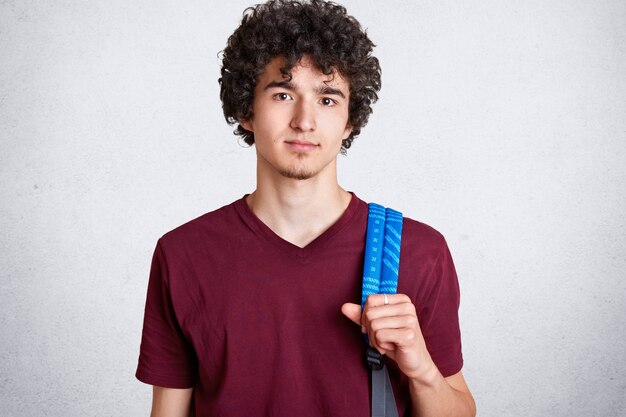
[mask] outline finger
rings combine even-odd
[[[371,328],[367,330],[368,337],[370,346],[376,349],[381,355],[385,355],[393,346],[381,346],[381,344],[377,342],[375,334],[375,333]]]
[[[414,334],[418,331],[414,326],[417,321],[413,316],[392,316],[378,319],[370,323],[368,333],[373,344],[389,351],[395,349],[397,345],[404,345],[414,340],[414,337],[408,337],[405,331]]]
[[[405,294],[371,294],[367,299],[365,305],[371,307],[381,306],[385,305],[385,295],[386,295],[388,304],[390,305],[393,304],[406,303],[406,302],[410,303],[411,299]]]
[[[407,328],[401,328],[397,329],[393,328],[384,328],[377,331],[373,332],[373,340],[376,345],[385,347],[392,346],[394,347],[386,350],[394,350],[396,347],[401,348],[412,346],[416,343],[417,335],[413,329]]]
[[[385,354],[389,355],[389,353],[394,351],[396,347],[393,343],[385,342],[379,344],[380,348],[384,350],[382,351],[385,352],[380,354]]]
[[[361,331],[365,334],[365,330],[361,323],[361,306],[357,304],[350,303],[346,303],[342,305],[341,310],[344,315],[356,324],[361,325]]]
[[[415,306],[411,303],[402,303],[400,304],[392,304],[380,306],[373,307],[369,306],[363,311],[364,320],[363,320],[365,324],[379,318],[393,316],[398,316],[411,315],[416,316]]]
[[[371,321],[369,324],[374,333],[384,329],[404,329],[406,328],[414,331],[418,330],[417,319],[414,315],[403,315],[401,316],[390,316],[384,317]]]

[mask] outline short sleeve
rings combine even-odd
[[[459,372],[463,365],[460,328],[458,314],[460,299],[460,291],[456,272],[451,255],[445,240],[441,236],[441,243],[438,247],[431,272],[427,281],[430,285],[426,294],[426,298],[423,302],[422,307],[418,312],[418,317],[427,348],[434,362],[444,377],[450,376]]]
[[[139,357],[136,378],[145,383],[170,388],[189,388],[195,385],[197,369],[197,361],[194,349],[182,332],[176,317],[169,288],[167,264],[161,247],[158,243],[153,256],[148,287]]]

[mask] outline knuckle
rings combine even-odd
[[[373,321],[369,322],[369,328],[374,332],[376,332],[380,330],[379,322],[377,321]]]
[[[378,303],[376,303],[377,298],[382,297],[382,295],[378,294],[371,294],[367,297],[365,305],[373,307],[374,306]]]
[[[374,337],[376,341],[376,343],[380,345],[380,344],[385,342],[384,333],[383,329],[380,329],[373,331]]]
[[[409,314],[414,315],[416,310],[415,311],[415,306],[411,303],[407,303],[403,304],[403,311],[407,314]]]
[[[398,294],[399,297],[400,295],[401,302],[406,303],[411,303],[411,300],[409,296],[405,294]]]
[[[380,345],[382,342],[380,338],[380,331],[378,330],[372,330],[372,333],[370,337],[375,346],[380,346]]]

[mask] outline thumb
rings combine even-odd
[[[356,324],[361,325],[361,305],[350,303],[346,303],[342,305],[341,310],[344,315]],[[363,331],[363,327],[361,326]]]

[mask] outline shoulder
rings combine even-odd
[[[408,259],[418,262],[422,265],[432,263],[443,257],[448,256],[449,252],[447,243],[442,233],[433,227],[425,223],[403,215],[402,230],[401,257],[402,261],[401,264],[408,262]],[[364,203],[364,212],[367,213],[367,204]]]
[[[447,253],[448,249],[447,243],[443,235],[437,230],[431,226],[422,222],[407,217],[403,217],[402,249],[412,254],[435,258]]]
[[[452,258],[445,238],[438,230],[424,223],[408,218],[404,218],[402,238],[400,270],[404,277],[413,277],[405,280],[405,284],[411,282],[421,288],[410,293],[420,293],[422,298],[427,297],[432,288],[436,287],[449,280],[453,284],[456,280],[456,274]]]
[[[236,232],[237,224],[241,223],[238,212],[237,206],[244,200],[240,199],[222,207],[204,214],[181,225],[164,234],[159,240],[158,244],[163,250],[168,251],[185,248],[222,237]]]
[[[408,218],[404,218],[403,225],[399,285],[398,292],[403,292],[411,297],[420,315],[433,309],[433,304],[449,305],[449,311],[454,312],[458,305],[459,292],[458,281],[453,261],[445,238],[438,230],[424,223]],[[441,301],[441,295],[446,301]]]

